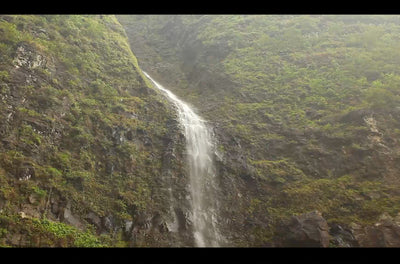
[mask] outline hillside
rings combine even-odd
[[[394,219],[399,213],[399,166],[400,98],[399,79],[399,16],[370,16],[330,15],[326,16],[258,15],[141,15],[131,16],[119,15],[118,19],[126,30],[132,50],[136,54],[140,66],[178,95],[191,103],[213,126],[219,142],[220,159],[218,163],[220,181],[224,191],[219,198],[224,204],[225,232],[233,246],[304,246],[306,240],[299,235],[295,222],[312,216],[305,214],[316,211],[326,223],[324,236],[329,236],[329,246],[391,246],[400,244],[395,238],[399,228]],[[312,246],[328,246],[320,237],[312,240]]]
[[[295,15],[0,15],[0,247],[190,247],[212,245],[222,247],[400,247],[400,107],[400,38],[400,16]]]
[[[82,247],[155,245],[154,240],[159,233],[157,224],[152,238],[144,238],[153,217],[165,207],[165,199],[159,195],[165,185],[161,176],[164,169],[169,169],[171,174],[183,172],[178,152],[175,158],[163,158],[178,147],[180,140],[174,111],[162,96],[155,92],[138,67],[137,60],[130,50],[124,30],[114,16],[92,15],[1,15],[0,20],[0,115],[3,119],[0,123],[0,245],[18,247]],[[162,245],[162,241],[158,239],[157,244]]]

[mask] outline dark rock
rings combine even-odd
[[[178,222],[178,226],[179,226],[178,230],[181,232],[187,230],[188,230],[189,226],[189,222],[187,218],[183,212],[180,208],[175,208],[175,212]]]
[[[365,121],[364,122],[364,117],[369,115],[373,114],[373,111],[368,109],[357,109],[359,110],[355,110],[348,113],[342,117],[341,116],[340,122],[349,123],[356,125],[364,125]]]
[[[112,175],[115,169],[115,164],[114,166],[113,162],[109,161],[106,161],[105,167],[106,171],[107,174]]]
[[[284,247],[328,247],[330,238],[328,231],[328,225],[326,221],[322,216],[320,212],[316,211],[308,213],[297,216],[293,216],[288,223],[284,223],[279,233],[283,236],[282,242]]]
[[[13,234],[10,240],[10,244],[13,246],[20,246],[21,241],[22,239],[22,235],[20,233],[17,233]]]
[[[162,218],[160,214],[158,213],[156,213],[153,217],[151,221],[152,221],[152,226],[157,226],[161,224],[162,220]]]
[[[83,178],[79,176],[80,177],[67,177],[67,183],[72,185],[75,189],[79,191],[83,191],[83,184],[84,180]]]
[[[169,232],[169,230],[168,226],[166,222],[162,222],[159,226],[159,228],[158,226],[160,232],[163,233]]]
[[[352,226],[352,230],[356,239],[361,247],[400,247],[400,223],[397,221],[398,217],[394,218],[387,214],[383,214],[375,225],[362,228],[361,226],[354,224]]]
[[[124,133],[124,128],[122,127],[117,127],[113,129],[111,129],[111,134],[114,144],[118,145],[122,144],[125,140]]]
[[[109,215],[103,218],[102,219],[102,225],[105,229],[106,231],[111,232],[114,230],[115,225],[114,220],[112,216],[113,215]]]
[[[85,219],[88,223],[93,224],[96,228],[98,232],[100,230],[102,226],[101,219],[98,215],[91,211],[86,215]]]
[[[128,132],[127,130],[126,136],[128,140],[132,140],[134,136],[132,131],[130,129]]]
[[[60,214],[60,209],[59,200],[57,198],[53,197],[51,197],[50,200],[51,209],[51,213],[57,216],[61,215]]]
[[[331,244],[338,247],[358,247],[359,245],[350,228],[346,228],[341,226],[337,224],[333,224],[330,229],[331,240]]]
[[[72,213],[71,208],[71,206],[69,202],[66,207],[65,209],[64,207],[63,219],[66,223],[71,225],[79,229],[83,229],[84,226],[78,217]]]
[[[159,213],[156,213],[153,217],[151,221],[152,221],[152,226],[153,228],[157,228],[159,232],[164,233],[169,231],[166,223],[162,217]]]
[[[28,180],[35,176],[35,171],[33,166],[29,163],[23,163],[16,169],[17,171],[17,173],[16,173],[19,180]]]
[[[152,142],[150,138],[149,137],[145,137],[143,140],[144,146],[152,146]]]

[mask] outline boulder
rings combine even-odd
[[[59,216],[60,214],[60,209],[59,200],[53,197],[50,198],[50,203],[51,207],[50,208],[50,212],[56,216]]]
[[[399,223],[400,213],[395,217],[392,217],[385,213],[380,218],[377,223],[372,226],[362,227],[353,223],[352,227],[352,231],[360,246],[363,247],[400,247],[400,227]]]
[[[64,222],[73,226],[79,229],[83,229],[84,227],[83,223],[80,221],[79,217],[75,216],[72,212],[70,203],[68,203],[66,207],[65,209],[64,207],[63,218]]]
[[[350,228],[344,227],[338,224],[333,224],[330,226],[330,230],[329,232],[331,236],[331,244],[337,247],[358,247],[359,245]]]
[[[86,215],[85,219],[87,222],[95,226],[96,229],[99,233],[99,229],[100,231],[102,227],[101,219],[97,214],[91,211]]]
[[[316,211],[292,217],[288,222],[283,224],[280,232],[282,236],[282,246],[287,247],[328,247],[330,239],[328,224],[320,212]]]

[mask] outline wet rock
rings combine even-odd
[[[152,227],[157,229],[160,233],[164,233],[169,231],[168,227],[162,216],[158,213],[157,213],[153,216],[152,221]]]
[[[162,220],[162,218],[160,214],[158,213],[156,213],[153,217],[151,221],[152,221],[152,226],[157,226],[161,224]]]
[[[144,214],[140,214],[137,216],[137,220],[136,223],[140,230],[145,230],[149,231],[151,229],[152,225],[152,220],[153,216],[152,215]]]
[[[346,228],[341,226],[341,225],[336,224],[332,224],[330,230],[331,240],[331,244],[337,247],[358,247],[359,245],[350,228]]]
[[[297,216],[293,216],[288,223],[284,223],[279,233],[284,237],[282,242],[284,247],[328,247],[330,238],[328,231],[329,230],[328,225],[325,219],[323,218],[321,213],[317,211],[308,213]]]
[[[114,217],[113,219],[112,215],[108,215],[108,216],[102,218],[102,225],[107,232],[112,232],[114,230],[115,224]]]
[[[190,221],[188,218],[188,216],[184,214],[184,212],[179,208],[175,208],[175,212],[177,219],[179,228],[177,229],[181,232],[185,231],[189,229]]]

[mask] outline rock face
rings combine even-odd
[[[352,230],[356,239],[361,247],[400,247],[400,213],[394,218],[387,214],[383,214],[380,219],[376,224],[372,226],[368,226],[363,228],[356,224],[352,225]]]
[[[102,227],[101,222],[101,218],[93,212],[89,212],[86,217],[85,220],[90,223],[93,224],[96,228],[96,229],[98,232],[99,233]]]
[[[344,226],[337,224],[328,224],[319,211],[312,212],[292,217],[289,221],[281,224],[276,234],[282,238],[280,242],[275,246],[286,247],[400,247],[400,212],[396,217],[392,217],[386,213],[382,214],[378,222],[373,225],[363,226],[354,223],[349,226]]]
[[[288,223],[283,224],[282,228],[280,231],[283,237],[282,245],[280,246],[287,247],[328,247],[329,245],[330,236],[328,232],[329,228],[327,223],[320,212],[316,211],[308,213],[297,216],[293,216]]]
[[[283,236],[296,245],[303,246],[310,241],[311,245],[328,246],[327,242],[321,238],[331,235],[330,246],[347,247],[360,246],[344,216],[350,213],[363,220],[364,203],[379,204],[381,199],[386,199],[377,182],[398,184],[399,161],[393,154],[398,147],[397,136],[391,133],[394,127],[399,128],[399,113],[393,109],[389,111],[359,105],[357,101],[342,101],[343,105],[353,104],[358,106],[341,112],[321,110],[312,103],[292,113],[301,113],[306,123],[288,121],[286,109],[280,102],[282,93],[273,91],[277,80],[272,74],[268,77],[261,77],[265,72],[255,77],[256,66],[246,75],[242,74],[247,66],[241,62],[245,57],[248,62],[258,61],[262,65],[276,69],[276,65],[261,62],[256,55],[251,59],[251,54],[266,55],[265,51],[241,42],[251,40],[244,37],[250,30],[253,17],[236,18],[205,16],[151,16],[117,16],[127,33],[133,51],[137,56],[140,66],[182,98],[192,103],[213,126],[218,140],[217,173],[222,191],[218,199],[222,206],[224,232],[232,245],[256,246],[279,243]],[[332,190],[333,194],[323,201],[319,209],[331,217],[328,221],[342,220],[347,224],[325,226],[325,230],[316,229],[317,220],[294,218],[289,235],[271,237],[267,235],[288,211],[304,213],[313,208],[315,198],[300,200],[302,211],[293,198],[287,199],[285,190],[319,192],[323,198]],[[348,192],[350,198],[347,202],[330,187],[325,190],[308,188],[309,180],[334,185],[343,175],[352,179],[352,190]],[[287,96],[303,102],[303,97],[313,97],[312,85],[301,94],[295,85],[287,89]],[[269,41],[282,39],[282,35],[273,33],[274,29],[268,27],[272,20],[265,23],[263,31],[271,33],[257,39],[251,32],[252,39],[266,40],[260,47]],[[279,51],[268,50],[281,62],[289,62],[290,52],[282,51],[280,46]],[[232,29],[226,38],[219,36],[217,41],[213,32],[223,33],[226,28]],[[315,62],[323,62],[320,51],[311,56]],[[264,18],[257,17],[254,21],[254,28],[258,27]],[[301,68],[303,63],[298,60],[292,65],[294,69]],[[252,52],[244,53],[240,45],[251,47]],[[307,125],[317,120],[321,121],[319,128]],[[364,192],[364,184],[369,186],[370,182],[374,190]],[[399,194],[387,193],[390,201]],[[290,19],[285,17],[277,23],[287,23]],[[273,214],[266,214],[267,209],[276,210]],[[376,210],[378,216],[383,208],[379,206]],[[318,22],[325,23],[323,18],[315,18]],[[290,160],[290,167],[286,163],[278,160]],[[276,77],[289,76],[281,72]],[[372,78],[369,73],[365,76],[368,81]],[[332,201],[341,204],[332,206]],[[345,186],[343,193],[350,189]],[[342,94],[341,85],[338,94]],[[308,177],[296,177],[301,174]]]
[[[168,224],[173,223],[175,208],[186,214],[191,205],[186,198],[186,186],[183,148],[184,140],[179,133],[180,129],[175,121],[175,111],[165,98],[152,89],[144,80],[136,59],[129,48],[123,29],[113,16],[74,16],[70,17],[46,16],[0,16],[0,51],[2,59],[0,63],[0,116],[5,117],[0,122],[0,219],[0,246],[11,245],[43,246],[50,245],[73,246],[79,236],[69,239],[60,239],[52,228],[46,228],[48,223],[79,232],[89,231],[93,236],[108,236],[114,241],[132,242],[132,246],[143,245],[156,245],[167,246],[185,244],[192,239],[189,229],[181,239],[181,232],[167,230]],[[90,29],[84,33],[74,29],[95,26],[97,33]],[[24,219],[19,223],[8,219]],[[84,38],[91,42],[81,42]],[[169,233],[176,239],[172,240]],[[85,58],[84,54],[92,59]]]
[[[83,225],[78,217],[72,213],[71,208],[71,206],[69,202],[64,210],[63,218],[65,222],[80,229],[84,228],[83,227]]]
[[[36,53],[36,52],[33,48],[28,45],[24,43],[21,43],[18,47],[16,52],[16,56],[14,59],[14,64],[16,68],[23,67],[30,69],[32,69],[45,66],[47,62],[44,56],[40,54]]]
[[[332,224],[330,227],[330,232],[331,238],[330,242],[333,246],[338,247],[357,247],[359,246],[358,242],[354,236],[354,235],[351,229],[342,226],[337,224]]]

